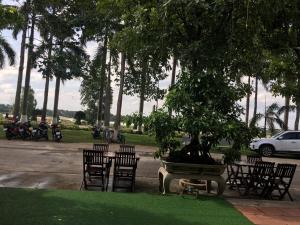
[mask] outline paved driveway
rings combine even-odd
[[[82,177],[82,151],[78,148],[91,148],[92,144],[70,144],[46,142],[34,142],[14,141],[0,140],[0,187],[48,188],[69,189],[79,190],[81,185]],[[269,201],[242,199],[235,192],[227,191],[223,194],[230,202],[246,216],[256,224],[300,224],[300,159],[291,159],[280,157],[266,158],[266,160],[278,163],[294,163],[298,165],[291,189],[291,193],[296,200],[292,203],[287,200],[283,201]],[[152,154],[156,150],[154,147],[140,146],[136,146],[136,151],[141,157],[137,170],[136,191],[158,192],[158,184],[157,173],[160,163],[158,160],[153,159]],[[110,151],[117,151],[118,145],[110,145]],[[176,186],[173,182],[172,189],[176,191]],[[221,155],[215,154],[214,157],[221,157]]]

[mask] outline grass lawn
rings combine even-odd
[[[73,225],[149,225],[209,225],[247,225],[253,224],[236,210],[231,205],[221,198],[213,197],[202,197],[197,200],[193,197],[169,196],[164,196],[141,193],[135,193],[131,194],[123,193],[83,192],[73,191],[47,190],[12,189],[4,188],[0,188],[0,194],[1,198],[0,207],[1,224],[10,225],[57,225],[64,225],[68,224]]]
[[[92,136],[91,131],[83,130],[71,130],[63,129],[62,131],[63,137],[62,142],[69,143],[91,143],[96,141],[92,138]],[[127,144],[140,145],[152,146],[156,146],[156,143],[154,137],[146,135],[140,135],[136,134],[124,133],[126,141]],[[4,126],[0,125],[0,139],[4,139],[5,135],[3,131],[3,127]],[[51,139],[51,135],[49,135],[50,137]]]

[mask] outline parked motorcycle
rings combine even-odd
[[[58,125],[57,124],[53,124],[51,125],[52,133],[52,137],[53,141],[59,142],[62,138],[62,134],[60,129]]]
[[[4,131],[7,139],[10,140],[13,138],[16,138],[20,136],[19,127],[19,123],[17,120],[16,122],[5,124],[4,125]]]
[[[46,140],[50,139],[48,137],[48,125],[47,123],[42,121],[39,125],[38,128],[34,128],[32,131],[32,139],[36,140],[36,141],[40,139],[45,138]]]
[[[20,137],[24,140],[28,138],[31,138],[32,134],[32,130],[31,125],[29,120],[28,122],[22,123],[19,125],[19,133]]]
[[[101,129],[100,127],[96,125],[96,127],[95,125],[92,129],[92,135],[94,139],[100,139]]]

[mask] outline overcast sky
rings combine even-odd
[[[19,54],[21,34],[19,36],[17,41],[13,39],[10,31],[2,31],[2,35],[6,38],[16,52],[16,57],[17,61],[16,65],[11,67],[6,64],[4,69],[0,70],[0,104],[13,104],[15,96],[16,87],[18,72]],[[61,87],[59,103],[59,109],[73,110],[75,111],[85,109],[81,105],[79,88],[80,87],[81,80],[74,80],[66,81]],[[35,96],[37,100],[39,109],[41,108],[43,103],[44,81],[41,75],[34,69],[31,74],[31,85],[35,92]],[[281,105],[284,105],[284,100],[279,97],[275,98],[269,93],[265,91],[261,84],[259,85],[258,104],[258,112],[264,113],[265,101],[265,97],[268,106],[274,102],[276,102]],[[124,96],[123,101],[122,114],[124,115],[139,111],[139,100],[137,96]],[[55,82],[54,80],[50,82],[49,94],[48,109],[53,109],[54,96]],[[112,113],[115,115],[118,92],[118,88],[113,81],[113,98]],[[89,42],[86,49],[88,55],[93,56],[97,48],[97,44],[94,42]],[[152,110],[152,106],[157,103],[153,101],[151,102],[145,102],[144,112],[147,116]],[[165,80],[160,82],[160,88],[167,88],[170,83],[170,76]],[[252,117],[253,109],[253,103],[254,95],[251,96],[250,118]],[[292,113],[290,119],[289,125],[292,129],[294,121],[294,113]],[[240,104],[245,107],[245,98]],[[158,105],[161,106],[163,102],[161,100]],[[247,83],[247,77],[243,80]],[[3,3],[12,2],[7,0]],[[24,77],[23,79],[23,86],[24,84]],[[25,74],[26,67],[24,71]]]

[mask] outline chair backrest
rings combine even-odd
[[[262,156],[258,155],[248,155],[247,158],[247,163],[255,164],[256,162],[261,161],[262,161]]]
[[[115,155],[115,167],[136,167],[137,163],[136,156],[135,158],[135,153],[125,152],[116,152]]]
[[[255,163],[255,164],[253,172],[254,175],[265,176],[271,176],[274,172],[274,167],[275,163],[273,162],[258,161],[256,162]]]
[[[93,144],[93,150],[101,151],[107,153],[109,149],[109,145],[107,144]]]
[[[104,152],[100,151],[88,150],[83,150],[83,165],[103,165],[104,163]]]
[[[135,152],[135,146],[131,145],[120,145],[120,149],[119,152],[136,153]]]
[[[295,164],[278,164],[275,172],[275,177],[284,178],[288,178],[292,179],[296,170],[297,165]]]

